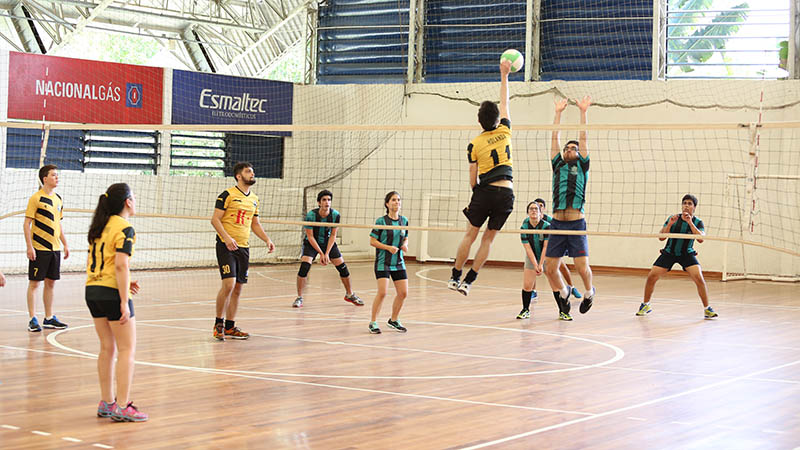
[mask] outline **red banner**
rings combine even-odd
[[[121,124],[162,124],[162,112],[163,69],[159,68],[40,55],[10,52],[8,103],[8,118],[61,122]]]

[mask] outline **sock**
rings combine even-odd
[[[553,295],[556,301],[559,311],[560,312],[562,312],[563,308],[562,307],[562,298],[560,293],[558,292],[560,291],[553,291]]]
[[[463,281],[470,284],[474,282],[478,275],[479,274],[472,269],[470,269],[470,270],[465,277]]]
[[[523,309],[528,310],[529,310],[532,295],[533,291],[525,291],[523,288],[522,293],[522,299]]]
[[[461,280],[462,270],[458,270],[454,268],[453,267],[452,272],[451,279],[456,280]]]
[[[44,320],[45,319],[46,320],[50,320],[54,317],[52,316],[45,316]]]
[[[222,318],[217,318],[219,317],[215,318],[215,326],[219,324],[223,324],[224,323],[224,319]]]
[[[225,329],[228,330],[234,328],[235,321],[231,320],[225,320]]]
[[[593,288],[589,290],[584,293],[584,298],[592,298],[595,292],[595,289],[592,287]]]

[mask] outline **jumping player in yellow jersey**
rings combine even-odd
[[[27,206],[23,228],[29,262],[29,284],[27,292],[27,302],[29,317],[28,332],[40,332],[41,328],[35,315],[35,294],[41,282],[44,281],[43,301],[45,311],[44,328],[67,329],[67,324],[60,322],[53,313],[52,308],[55,281],[60,279],[60,269],[61,251],[63,245],[64,259],[68,258],[70,253],[61,223],[63,215],[63,203],[61,197],[54,191],[59,181],[58,167],[54,165],[45,165],[39,171],[39,179],[43,187],[30,198]]]
[[[249,262],[249,239],[251,230],[266,243],[270,253],[274,251],[275,246],[262,227],[258,218],[258,197],[249,190],[256,181],[254,171],[251,163],[239,162],[234,167],[234,174],[237,184],[221,193],[217,198],[211,222],[217,233],[216,244],[217,259],[222,280],[222,285],[216,300],[216,318],[212,336],[219,340],[225,340],[226,337],[234,339],[249,339],[249,334],[235,327],[235,317],[242,288],[247,281]]]
[[[136,200],[130,188],[125,182],[111,185],[100,197],[88,233],[89,251],[87,261],[87,278],[85,292],[85,300],[91,314],[100,343],[97,366],[102,398],[97,408],[97,417],[109,417],[114,421],[140,422],[148,420],[148,415],[139,411],[129,399],[133,377],[136,343],[136,326],[131,295],[139,291],[138,281],[131,281],[130,270],[130,259],[133,255],[136,238],[134,228],[127,220],[136,213]],[[116,389],[112,388],[116,380]]]
[[[511,129],[509,108],[508,77],[510,70],[510,62],[504,61],[500,66],[501,83],[499,107],[490,101],[483,101],[478,112],[478,120],[484,131],[468,145],[467,152],[470,184],[473,192],[470,203],[463,211],[469,222],[464,236],[459,246],[451,278],[448,283],[448,288],[467,295],[481,268],[487,259],[491,245],[498,231],[502,228],[513,209],[514,196],[513,191]],[[488,224],[470,270],[461,282],[461,274],[472,245],[476,239],[481,227],[488,217]]]

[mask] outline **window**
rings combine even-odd
[[[781,78],[787,76],[787,72],[779,67],[781,42],[789,39],[789,0],[750,0],[746,2],[739,0],[668,0],[666,27],[666,78]]]
[[[207,176],[220,177],[224,176],[226,150],[225,133],[219,132],[203,132],[181,131],[172,133],[171,140],[170,175]]]

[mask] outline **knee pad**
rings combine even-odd
[[[301,262],[301,264],[298,272],[298,276],[302,278],[305,278],[310,270],[311,266],[311,264],[306,262]]]
[[[350,274],[345,262],[340,265],[335,267],[339,273],[341,278],[344,278],[349,277]]]

